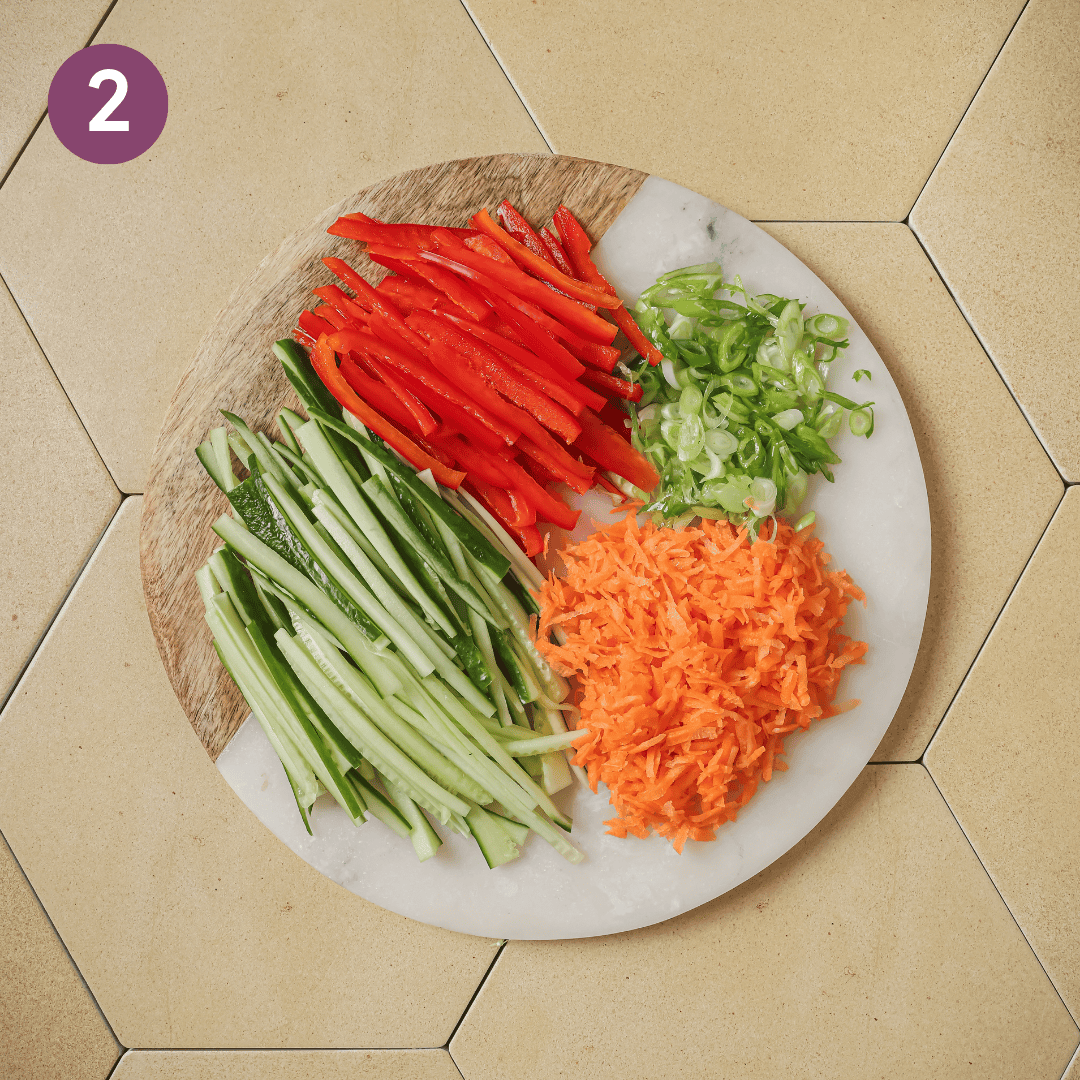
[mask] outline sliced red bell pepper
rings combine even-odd
[[[313,290],[313,294],[324,300],[344,317],[349,325],[353,325],[361,329],[367,324],[368,314],[361,306],[350,299],[340,288],[331,284]]]
[[[616,292],[596,267],[590,256],[591,244],[586,233],[572,213],[564,206],[560,206],[556,212],[554,221],[566,246],[566,253],[573,267],[575,276],[612,293]],[[613,318],[635,350],[654,367],[664,358],[661,352],[651,344],[639,328],[631,313],[624,307],[613,312]]]
[[[550,257],[540,237],[533,229],[529,223],[508,200],[504,200],[497,206],[497,215],[507,233],[514,239],[528,248],[535,254],[552,264],[556,265]]]
[[[537,388],[522,381],[500,355],[441,316],[431,313],[415,312],[408,320],[410,326],[430,341],[439,340],[456,352],[495,390],[567,441],[572,443],[580,429],[572,414]]]
[[[473,481],[477,479],[505,490],[510,486],[511,481],[510,477],[503,467],[503,462],[496,454],[478,449],[460,435],[436,435],[431,437],[432,443],[443,450],[459,464]]]
[[[410,427],[418,427],[422,435],[429,436],[437,430],[438,424],[429,411],[387,365],[368,353],[368,361],[382,382],[389,387],[414,420]]]
[[[492,453],[497,452],[507,445],[504,439],[475,419],[472,415],[412,377],[404,373],[399,373],[399,377],[406,387],[441,420],[444,434],[460,433],[474,446]]]
[[[439,295],[438,291],[426,284],[422,285],[397,275],[388,274],[376,288],[376,291],[388,296],[405,318],[416,309],[433,310]]]
[[[324,304],[319,306],[314,309],[313,314],[317,317],[329,324],[336,330],[347,328],[350,324],[350,321],[338,311],[329,305]]]
[[[401,427],[409,434],[418,436],[422,434],[414,418],[395,395],[389,387],[375,380],[363,371],[350,354],[341,358],[339,370],[348,384],[360,398]]]
[[[298,343],[306,347],[313,346],[317,339],[313,336],[305,331],[299,325],[294,328],[292,336]]]
[[[553,232],[545,226],[540,230],[539,237],[549,256],[549,260],[565,274],[571,277],[577,277],[564,250]]]
[[[493,330],[501,336],[525,348],[525,343],[521,337],[514,328],[497,316],[484,325],[490,326]]]
[[[426,352],[426,341],[412,329],[401,315],[396,314],[390,319],[383,316],[381,312],[375,311],[369,316],[368,327],[373,334],[389,344],[399,347],[404,346],[414,351],[417,358],[423,358]]]
[[[301,329],[316,341],[321,333],[333,333],[335,328],[312,312],[305,309],[299,316],[298,323]]]
[[[534,508],[539,518],[569,530],[575,526],[580,515],[580,511],[573,511],[562,499],[546,490],[516,461],[506,453],[502,453],[502,464],[512,477],[512,492],[517,492]]]
[[[621,355],[618,349],[610,346],[604,346],[593,342],[585,341],[578,343],[567,341],[567,347],[577,358],[590,367],[609,373],[613,370]]]
[[[624,439],[627,443],[632,445],[632,430],[627,413],[619,406],[615,400],[611,398],[597,414],[600,420]]]
[[[420,245],[429,242],[431,233],[435,226],[412,223],[388,224],[362,214],[356,213],[342,216],[327,230],[329,234],[370,243],[397,245],[401,246]],[[450,231],[464,238],[476,235],[476,230],[455,228]]]
[[[492,294],[489,298],[492,306],[499,318],[517,334],[525,346],[548,363],[560,375],[569,380],[576,379],[585,369],[584,365],[575,357],[547,330],[522,313]]]
[[[387,268],[404,277],[413,279],[437,289],[472,318],[482,322],[491,317],[491,306],[474,290],[467,285],[456,275],[450,271],[415,260],[405,261],[368,252],[372,261]]]
[[[514,265],[513,261],[504,249],[489,237],[479,234],[462,241],[465,246],[476,253],[490,258],[494,261]]]
[[[642,388],[640,384],[631,382],[600,371],[586,370],[581,377],[581,381],[600,390],[609,396],[613,396],[635,402],[640,401],[642,396]]]
[[[470,477],[464,486],[496,519],[516,542],[528,558],[535,558],[543,549],[543,542],[539,531],[535,526],[515,527],[508,518],[507,511],[503,509],[505,504],[500,501],[490,501],[486,494],[493,489],[485,484],[483,489]]]
[[[523,429],[509,418],[508,410],[514,410],[473,376],[473,381],[480,383],[478,396],[473,386],[463,389],[442,376],[427,360],[420,360],[411,352],[402,349],[363,332],[344,330],[328,338],[331,348],[338,352],[361,351],[385,360],[397,369],[404,372],[468,413],[499,436],[508,444],[514,444]],[[496,408],[491,408],[493,398]],[[524,418],[532,420],[522,412]]]
[[[440,246],[438,252],[418,249],[421,259],[440,265],[484,287],[489,291],[502,290],[499,295],[512,295],[517,302],[550,314],[550,322],[555,323],[585,339],[608,345],[617,334],[616,327],[582,305],[531,277],[515,265],[501,263],[478,254],[447,234],[437,234]],[[536,310],[527,312],[537,321],[545,322]],[[558,336],[564,336],[549,325],[549,329]]]
[[[582,407],[587,406],[597,410],[603,407],[605,399],[579,382],[564,379],[546,362],[527,349],[502,336],[490,328],[445,312],[447,319],[499,353],[521,379],[533,385],[566,408],[576,416]]]
[[[471,224],[488,235],[503,247],[520,266],[559,289],[568,296],[600,308],[608,308],[621,305],[621,301],[604,290],[580,281],[564,273],[546,259],[513,238],[494,221],[484,208],[471,218]]]
[[[509,491],[489,484],[473,476],[469,476],[469,487],[491,508],[496,508],[494,512],[501,521],[520,527],[535,523],[535,511],[533,511],[533,522],[519,521],[520,509],[513,504]]]
[[[334,350],[330,337],[322,334],[310,354],[312,365],[321,380],[339,402],[418,470],[430,469],[438,482],[456,489],[464,479],[465,474],[448,468],[425,452],[395,426],[361,399],[349,385],[335,363]]]
[[[592,486],[594,470],[567,452],[564,447],[548,437],[546,442],[537,442],[524,433],[515,445],[516,449],[537,461],[560,481],[582,494]]]
[[[659,476],[649,461],[595,414],[588,410],[579,418],[582,425],[582,434],[575,443],[575,448],[585,453],[603,469],[617,474],[643,490],[650,491],[659,483]]]

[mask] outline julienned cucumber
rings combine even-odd
[[[462,494],[442,490],[427,473],[420,477],[373,435],[349,425],[295,342],[278,342],[274,349],[311,419],[283,409],[276,419],[283,441],[275,442],[226,412],[235,432],[217,427],[196,450],[210,477],[228,495],[233,511],[213,524],[225,544],[196,575],[217,650],[281,760],[308,831],[317,795],[327,791],[358,826],[370,815],[411,841],[419,859],[434,857],[442,841],[429,820],[474,838],[489,868],[516,859],[530,832],[536,832],[572,862],[583,857],[565,836],[571,824],[549,797],[570,779],[564,756],[576,735],[554,728],[549,718],[567,687],[537,653],[527,633],[538,575]],[[250,475],[237,476],[231,452]]]

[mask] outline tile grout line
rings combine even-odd
[[[116,1063],[107,1075],[111,1076],[113,1070],[128,1048],[123,1046],[73,957],[66,943],[61,935],[18,858],[4,836],[0,831],[0,840],[11,856],[57,940],[60,944],[80,983],[88,995],[119,1050]]]
[[[940,797],[965,839],[1013,922],[1054,991],[1066,1012],[1075,1025],[1080,1029],[1080,1021],[1064,1001],[1054,981],[1046,970],[1045,966],[1011,908],[1004,898],[993,876],[982,859],[969,836],[941,789],[931,771],[925,764],[920,762],[934,785]]]
[[[504,939],[468,1002],[466,1006],[442,1048],[446,1050],[452,1061],[454,1061],[450,1047],[451,1043],[456,1036],[480,992],[486,983],[507,945],[509,941]]]
[[[80,581],[89,563],[99,549],[104,538],[112,526],[125,502],[133,496],[120,492],[120,501],[74,576],[69,586],[49,620],[47,625],[35,643],[30,653],[7,692],[0,696],[0,720],[5,709],[13,699],[32,663],[68,602],[75,588]]]
[[[947,717],[969,678],[975,665],[978,661],[1041,545],[1050,527],[1060,511],[1066,492],[1063,492],[1033,548],[1020,571],[999,611],[995,616],[990,628],[980,644],[975,655],[936,725],[925,747],[916,762],[927,768],[925,758]]]
[[[521,104],[551,153],[555,154],[556,152],[552,143],[519,89],[495,50],[490,40],[480,26],[465,0],[460,0],[461,5],[475,28],[485,43],[491,55],[496,62]]]
[[[988,346],[974,325],[972,320],[953,290],[940,267],[931,254],[916,230],[909,222],[905,222],[972,333],[1019,411],[1063,484],[1069,486],[1077,481],[1070,482],[1066,479],[1035,425],[1032,418],[1021,403],[1005,375],[993,357]]]
[[[977,88],[949,137],[939,156],[923,184],[904,221],[909,224],[909,219],[942,161],[956,135],[974,104],[986,81],[989,77],[997,63],[1003,51],[1028,7],[1030,0],[1026,0],[1001,44],[991,63],[987,69]]]
[[[0,284],[11,297],[35,345],[41,354],[73,413],[76,417],[90,444],[114,486],[120,494],[122,499],[134,494],[141,494],[141,492],[126,492],[121,488],[111,470],[101,454],[81,415],[75,406],[52,364],[28,318],[5,279],[0,273]]]
[[[20,159],[48,115],[47,107],[42,113],[27,138],[19,149],[11,164],[0,179],[0,189],[4,185]],[[92,31],[86,43],[85,48],[92,44],[94,39],[101,30],[105,22],[117,4],[119,0],[111,0],[105,12]]]

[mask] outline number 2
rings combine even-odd
[[[128,90],[128,82],[124,74],[118,70],[109,68],[97,71],[89,80],[89,86],[94,89],[99,89],[104,81],[112,81],[115,85],[115,91],[109,100],[94,116],[89,122],[88,128],[89,132],[129,131],[129,122],[125,120],[110,120],[110,116],[126,97]]]

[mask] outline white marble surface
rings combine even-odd
[[[501,938],[548,939],[602,935],[650,925],[697,907],[747,880],[790,849],[829,812],[869,760],[894,715],[909,678],[922,631],[930,578],[930,521],[921,464],[906,413],[891,377],[864,334],[853,324],[847,354],[833,364],[828,388],[859,400],[875,400],[876,431],[870,440],[855,439],[845,428],[834,444],[844,463],[835,468],[836,484],[813,478],[805,507],[818,511],[818,531],[835,560],[867,592],[868,606],[850,608],[845,630],[870,645],[866,664],[847,668],[838,698],[860,697],[860,707],[787,738],[788,771],[776,775],[713,843],[688,843],[681,857],[661,838],[619,840],[604,834],[603,819],[612,816],[603,787],[597,797],[580,785],[556,798],[574,815],[573,839],[588,857],[577,867],[567,863],[533,836],[518,862],[489,871],[472,841],[443,833],[446,842],[436,857],[419,865],[410,846],[374,820],[357,829],[326,795],[313,812],[314,837],[307,837],[295,809],[284,773],[258,725],[249,719],[218,760],[220,771],[251,810],[300,857],[351,891],[399,914],[461,932]],[[738,272],[751,292],[771,292],[808,301],[808,315],[822,311],[850,316],[829,289],[782,245],[745,219],[686,189],[657,178],[648,179],[593,252],[597,262],[628,303],[666,270],[719,258],[729,279]],[[575,535],[585,535],[611,505],[602,495],[591,494]],[[872,371],[872,381],[853,384],[850,373],[862,367]]]

